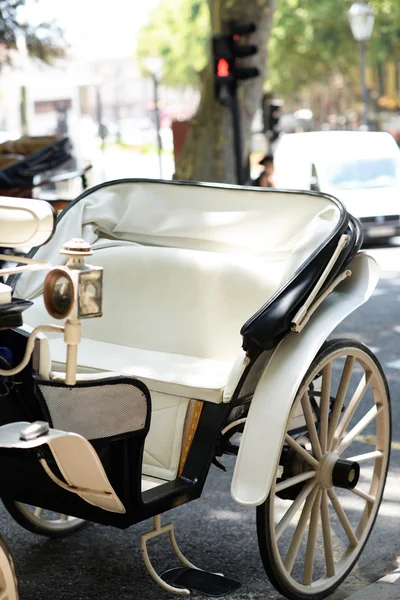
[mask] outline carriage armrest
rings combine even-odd
[[[90,442],[78,434],[45,428],[47,430],[44,434],[29,440],[21,439],[21,431],[31,424],[26,422],[17,422],[0,427],[0,450],[5,449],[25,450],[27,451],[38,450],[37,457],[46,473],[56,484],[72,493],[79,495],[85,501],[104,510],[117,513],[126,513],[125,508],[112,487],[96,452]],[[44,457],[46,453],[43,452],[45,445],[49,449],[65,482],[65,483],[55,474]]]

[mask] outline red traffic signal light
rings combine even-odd
[[[229,64],[227,60],[223,58],[222,58],[218,60],[217,65],[217,76],[222,78],[227,77],[231,74],[230,73]]]

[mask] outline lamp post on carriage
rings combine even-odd
[[[162,141],[160,133],[160,121],[159,102],[158,98],[159,96],[158,91],[159,83],[162,77],[164,63],[164,59],[161,57],[147,57],[142,60],[142,63],[146,71],[151,75],[153,82],[153,96],[155,120],[158,152],[159,170],[160,179],[162,179]]]
[[[367,64],[366,57],[366,43],[370,38],[372,34],[375,18],[373,10],[371,6],[365,2],[361,1],[356,1],[350,8],[348,14],[351,29],[355,40],[359,43],[360,57],[360,68],[363,110],[362,115],[362,123],[364,128],[368,130],[368,110],[369,98],[368,89],[366,83],[366,68]]]

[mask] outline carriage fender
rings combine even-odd
[[[277,347],[259,379],[250,407],[239,450],[231,486],[231,493],[234,500],[242,506],[256,506],[261,504],[267,499],[279,456],[289,414],[298,389],[311,363],[321,347],[335,327],[370,297],[379,279],[379,270],[375,260],[366,253],[358,253],[348,267],[353,274],[345,280],[323,301],[301,333],[290,332]]]

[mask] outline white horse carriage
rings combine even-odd
[[[233,499],[243,507],[256,507],[258,544],[265,571],[278,591],[292,600],[318,600],[330,594],[354,567],[372,530],[384,490],[390,450],[390,406],[387,382],[377,359],[367,347],[353,340],[327,339],[339,323],[369,299],[379,277],[374,259],[359,250],[362,241],[359,225],[336,199],[322,194],[143,180],[122,180],[100,185],[87,191],[60,214],[52,240],[28,254],[6,282],[14,289],[11,306],[24,310],[24,326],[7,318],[1,333],[5,365],[0,374],[20,383],[3,399],[0,434],[0,494],[10,514],[26,529],[48,536],[67,535],[88,521],[125,528],[153,516],[153,529],[140,537],[144,560],[152,578],[167,591],[181,595],[195,592],[215,597],[235,592],[241,582],[194,567],[178,548],[172,524],[162,525],[161,513],[200,496],[212,463],[227,454],[237,454],[231,488]],[[182,567],[158,574],[149,557],[147,541],[167,532]],[[3,246],[28,246],[26,235],[13,242],[6,235]],[[38,231],[49,215],[34,222]]]

